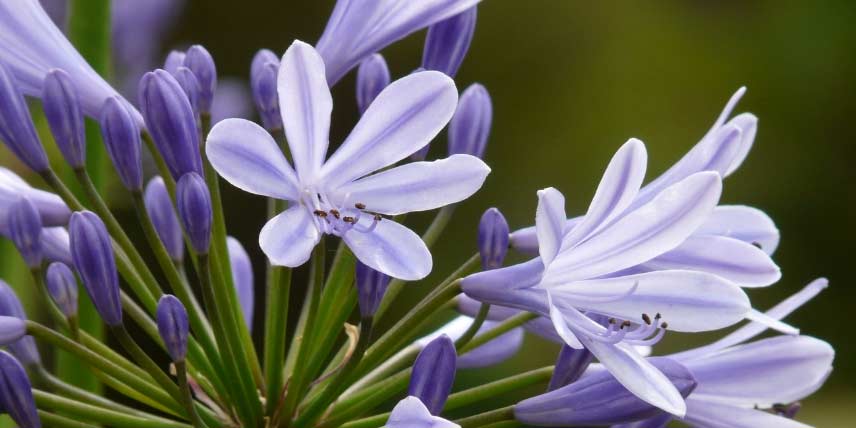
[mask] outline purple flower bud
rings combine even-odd
[[[204,114],[210,113],[217,84],[217,72],[215,63],[213,58],[207,50],[200,45],[193,45],[186,51],[186,55],[184,61],[184,66],[190,69],[196,77],[199,83],[200,87],[199,97],[198,101],[199,105],[199,111]]]
[[[26,333],[26,322],[20,318],[5,316],[0,316],[0,345],[7,345],[15,342],[23,338]]]
[[[151,179],[146,187],[144,195],[144,201],[146,210],[161,241],[172,259],[177,262],[182,262],[184,255],[184,244],[182,230],[168,191],[163,180],[159,175]]]
[[[41,265],[43,258],[42,243],[41,238],[42,224],[40,216],[38,211],[34,204],[26,197],[22,197],[9,208],[8,216],[6,220],[8,224],[9,236],[30,268],[35,268]]]
[[[455,376],[457,355],[454,344],[448,336],[441,335],[422,349],[414,363],[407,395],[417,397],[427,407],[431,414],[436,415],[440,414],[451,391]]]
[[[269,56],[262,53],[270,51],[260,51],[255,57],[251,69],[251,87],[253,99],[262,121],[265,128],[269,130],[275,130],[282,129],[282,120],[277,89],[277,84],[279,65],[279,60],[274,57],[273,60],[268,60],[262,64],[257,63]]]
[[[31,383],[23,367],[16,358],[6,352],[0,351],[0,408],[4,409],[15,422],[22,428],[41,428],[41,423],[33,396]]]
[[[251,261],[249,255],[239,241],[230,235],[227,239],[227,245],[234,285],[236,290],[244,319],[248,329],[252,329],[254,310],[254,279]]]
[[[588,367],[593,359],[593,354],[586,349],[575,349],[567,345],[563,345],[555,365],[554,371],[548,386],[548,391],[552,391],[570,384],[579,379]]]
[[[493,112],[491,98],[484,86],[476,83],[467,88],[460,97],[457,109],[449,124],[448,132],[449,154],[469,154],[477,157],[483,158],[491,128]]]
[[[77,90],[70,76],[64,70],[53,69],[45,77],[42,97],[44,113],[56,143],[66,162],[74,168],[81,168],[85,166],[86,154],[86,146],[84,122],[81,107]]]
[[[189,330],[188,317],[186,310],[182,303],[175,297],[167,294],[160,298],[157,308],[157,322],[159,333],[164,343],[168,353],[174,362],[179,362],[184,360],[186,356]]]
[[[110,97],[105,102],[101,112],[100,121],[101,131],[106,149],[117,172],[123,184],[128,190],[137,191],[142,190],[142,170],[140,130],[124,103],[117,97]]]
[[[189,172],[203,173],[201,157],[199,151],[199,135],[192,107],[185,93],[175,78],[164,70],[155,70],[144,75],[140,83],[139,101],[147,127],[158,149],[174,178],[177,179]]]
[[[26,320],[27,318],[22,305],[15,292],[4,281],[0,280],[0,316],[17,318],[21,320]],[[35,340],[30,336],[25,336],[8,345],[8,349],[22,362],[26,365],[37,364],[41,363],[40,355],[36,346]]]
[[[23,195],[35,204],[40,214],[44,226],[55,226],[66,225],[71,214],[69,209],[59,196],[32,187],[11,170],[0,167],[0,233],[5,233],[7,212],[9,207]]]
[[[193,112],[197,118],[200,114],[200,108],[199,108],[201,88],[198,80],[191,70],[187,67],[181,66],[173,74],[179,84],[186,95],[191,105]]]
[[[260,49],[254,56],[251,63],[251,67],[250,74],[251,78],[256,75],[260,72],[262,67],[268,63],[273,63],[278,66],[280,61],[279,57],[272,51],[268,49]]]
[[[49,168],[48,158],[36,132],[28,107],[13,75],[4,65],[0,62],[0,138],[6,145],[23,163],[36,172],[42,172]]]
[[[478,8],[474,6],[468,10],[439,22],[430,27],[427,34],[423,54],[422,67],[428,70],[436,70],[444,73],[451,77],[455,76],[469,49],[475,29]]]
[[[47,288],[53,300],[66,316],[70,318],[76,316],[78,311],[78,285],[74,274],[66,264],[59,262],[55,262],[50,264],[47,270],[45,279]]]
[[[357,260],[356,265],[356,284],[358,295],[359,306],[361,315],[364,318],[373,316],[382,300],[390,281],[390,277],[365,265]]]
[[[74,265],[96,309],[106,323],[110,326],[117,326],[122,324],[122,310],[120,297],[118,277],[110,237],[102,220],[92,212],[86,211],[73,213],[69,224],[70,248]]]
[[[177,50],[172,50],[167,56],[164,63],[163,69],[169,73],[174,75],[179,67],[184,66],[184,63],[186,56],[185,52]]]
[[[386,61],[382,55],[376,53],[367,58],[360,63],[357,74],[356,93],[357,102],[360,113],[363,114],[372,102],[382,90],[388,86],[391,80],[390,73]]]
[[[69,238],[67,230],[63,227],[47,227],[42,229],[41,233],[41,237],[44,259],[51,261],[58,261],[68,265],[73,264],[71,257],[69,245]]]
[[[509,244],[509,227],[506,220],[500,211],[496,208],[490,208],[485,211],[480,220],[478,231],[478,246],[481,257],[483,271],[501,267],[505,258]]]
[[[180,221],[195,251],[201,254],[207,253],[209,249],[213,215],[209,190],[203,178],[198,174],[191,172],[182,176],[177,184],[176,203]]]
[[[607,370],[598,370],[583,376],[577,381],[559,389],[520,402],[514,408],[515,419],[527,425],[555,426],[560,425],[578,426],[619,424],[652,417],[658,414],[661,410],[639,399],[618,382]],[[696,382],[690,371],[680,364],[668,358],[650,358],[649,361],[667,377],[684,397],[688,396],[696,386]]]

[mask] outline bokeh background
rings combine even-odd
[[[856,168],[853,162],[856,108],[856,5],[849,1],[716,1],[594,2],[552,0],[485,0],[479,8],[478,26],[470,52],[456,80],[461,89],[476,81],[486,85],[494,100],[494,124],[486,158],[493,170],[483,190],[460,207],[444,238],[434,249],[436,276],[445,275],[475,250],[475,229],[480,212],[491,205],[500,208],[514,228],[532,224],[537,190],[552,185],[566,193],[569,213],[583,213],[610,156],[629,136],[643,139],[649,150],[649,178],[665,170],[704,134],[732,93],[743,84],[750,89],[736,111],[751,111],[761,119],[754,149],[740,170],[726,181],[723,202],[759,206],[775,220],[783,235],[775,257],[784,274],[780,284],[749,293],[758,308],[768,308],[819,275],[830,278],[831,287],[788,320],[806,333],[830,341],[837,350],[834,374],[821,392],[804,402],[801,420],[819,427],[852,427],[852,405],[856,403],[856,336],[851,325],[856,295],[852,281]],[[158,63],[169,50],[200,42],[214,54],[221,77],[230,77],[229,111],[253,117],[240,93],[246,90],[250,58],[260,47],[280,53],[295,39],[315,43],[333,6],[333,0],[294,1],[274,0],[128,0],[143,8],[147,3],[172,2],[177,12],[154,23],[158,33],[131,32],[132,38],[149,47],[141,53],[117,48],[113,78],[119,86],[131,88],[141,70],[121,64],[123,57],[150,57]],[[264,267],[255,241],[264,217],[263,200],[230,189],[226,192],[229,228],[256,258],[259,275]],[[529,336],[523,353],[496,369],[462,374],[458,379],[462,386],[553,362],[558,347]],[[335,88],[332,144],[342,140],[357,119],[353,73]],[[395,77],[419,67],[424,31],[383,51]],[[673,334],[664,341],[662,352],[711,339]],[[16,277],[17,256],[4,252],[1,272],[6,279]],[[432,281],[410,287],[407,298],[416,301]],[[415,216],[409,219],[415,230],[425,226],[430,216]],[[431,148],[437,157],[446,150],[443,134]],[[117,207],[126,202],[118,186],[112,196]],[[7,152],[1,152],[4,165],[18,169]],[[258,299],[264,295],[259,280]]]

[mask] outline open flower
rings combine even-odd
[[[210,133],[206,145],[206,153],[217,172],[232,184],[246,191],[291,202],[289,208],[269,221],[260,232],[260,246],[273,264],[294,267],[305,263],[324,233],[341,237],[360,261],[371,268],[396,278],[413,280],[425,277],[432,268],[431,254],[417,234],[384,216],[433,209],[465,199],[480,188],[490,170],[480,159],[467,155],[458,155],[432,162],[416,162],[376,172],[392,165],[428,144],[452,117],[457,101],[457,92],[453,81],[438,71],[414,73],[391,84],[377,97],[339,149],[326,159],[332,102],[322,59],[311,45],[296,41],[283,56],[278,78],[278,90],[283,122],[295,170],[291,167],[274,140],[262,127],[243,119],[227,119],[217,124]]]
[[[427,408],[417,397],[409,396],[398,403],[392,411],[385,427],[392,428],[459,428],[459,425],[437,416],[432,415]]]

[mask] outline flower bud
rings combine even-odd
[[[183,62],[184,66],[190,69],[196,77],[199,83],[200,89],[198,103],[199,111],[204,114],[210,114],[217,83],[217,71],[213,58],[207,50],[200,45],[193,45],[186,51],[186,55]]]
[[[73,263],[96,309],[104,321],[111,327],[122,325],[122,311],[118,278],[110,237],[102,220],[92,212],[86,211],[73,213],[69,224],[70,246]]]
[[[184,244],[182,230],[168,191],[163,180],[160,176],[156,176],[149,181],[144,192],[144,201],[147,212],[160,239],[167,251],[173,261],[180,262],[183,260],[184,252]]]
[[[575,349],[567,345],[563,345],[558,357],[550,382],[548,386],[548,391],[552,391],[570,384],[579,379],[588,367],[593,359],[593,354],[586,349]]]
[[[48,291],[54,301],[67,318],[71,318],[77,315],[78,309],[78,285],[74,274],[65,263],[55,262],[50,264],[46,272],[45,280]]]
[[[201,88],[198,80],[191,70],[186,67],[182,66],[177,68],[174,76],[187,97],[195,117],[199,117],[200,113],[200,108],[199,108]]]
[[[55,141],[66,162],[73,168],[84,168],[86,158],[86,146],[84,122],[78,94],[70,76],[63,70],[55,69],[50,71],[44,79],[42,96],[44,113]]]
[[[442,410],[451,391],[455,376],[457,355],[454,344],[448,336],[441,335],[426,346],[419,354],[414,363],[407,395],[419,398],[432,415],[438,415]]]
[[[660,409],[639,399],[618,382],[607,370],[601,370],[585,375],[575,382],[553,391],[523,401],[514,406],[515,419],[527,425],[580,426],[621,424],[655,416],[661,413]],[[647,360],[667,377],[684,397],[688,396],[696,386],[696,382],[690,371],[680,364],[668,358],[651,358]]]
[[[390,281],[390,277],[365,265],[357,260],[356,265],[356,274],[355,274],[359,305],[361,316],[365,318],[373,316],[381,302]]]
[[[6,352],[0,351],[0,408],[4,409],[18,426],[22,428],[41,428],[41,423],[35,403],[32,391],[32,386],[24,368],[16,358]]]
[[[239,241],[230,235],[227,239],[227,246],[234,284],[244,319],[248,329],[252,329],[254,310],[254,279],[251,261],[249,255]]]
[[[361,62],[359,66],[357,74],[356,95],[358,107],[361,114],[365,112],[368,107],[381,91],[388,86],[391,80],[390,73],[386,61],[382,55],[375,53]]]
[[[20,318],[7,316],[0,316],[0,346],[4,346],[15,342],[23,338],[26,333],[26,322]]]
[[[181,86],[172,75],[163,70],[155,70],[144,75],[140,83],[139,102],[148,130],[173,177],[177,179],[189,172],[203,173],[201,157],[199,150],[199,133],[191,104]]]
[[[460,97],[457,109],[449,124],[448,132],[449,154],[469,154],[480,158],[484,156],[492,122],[492,104],[490,96],[484,86],[476,83],[467,88]]]
[[[173,362],[180,362],[186,359],[189,329],[188,315],[185,308],[181,302],[174,296],[168,294],[161,297],[158,303],[157,310],[157,322],[159,333]]]
[[[474,6],[457,15],[450,17],[431,26],[428,31],[423,52],[422,67],[427,70],[441,71],[451,77],[455,76],[469,49],[475,29],[478,8]]]
[[[186,57],[186,53],[182,51],[176,50],[172,50],[167,56],[164,63],[163,69],[174,76],[179,67],[184,66],[184,62]]]
[[[282,129],[282,120],[277,89],[277,84],[279,65],[279,60],[274,57],[272,61],[268,61],[262,64],[256,63],[269,56],[261,54],[266,51],[260,51],[255,57],[252,65],[251,80],[251,87],[253,99],[262,121],[262,123],[267,130],[275,130]]]
[[[137,191],[142,190],[142,170],[140,130],[127,108],[120,98],[116,96],[109,98],[105,102],[101,112],[100,121],[101,130],[105,146],[113,164],[123,184],[128,190]]]
[[[278,66],[280,61],[279,57],[272,51],[268,49],[260,49],[254,56],[251,62],[251,66],[250,73],[251,78],[256,75],[260,72],[262,67],[268,63],[272,63]]]
[[[28,107],[13,75],[4,64],[0,62],[0,138],[6,145],[23,163],[36,172],[43,172],[49,168],[48,158],[36,132]]]
[[[213,214],[211,204],[210,194],[205,182],[201,176],[192,172],[183,175],[177,184],[176,203],[180,221],[195,251],[201,254],[205,254],[209,251]]]
[[[506,256],[509,243],[509,227],[506,220],[500,211],[496,208],[490,208],[484,212],[480,220],[478,231],[478,246],[481,257],[482,265],[483,270],[495,269],[501,267]]]
[[[5,233],[7,228],[6,219],[9,207],[21,197],[25,195],[36,207],[40,214],[44,226],[55,226],[66,225],[71,214],[70,210],[60,197],[55,194],[40,190],[32,187],[11,170],[0,167],[0,233]]]
[[[25,336],[20,338],[12,343],[4,342],[12,354],[25,365],[40,364],[41,360],[35,341],[31,336]],[[4,282],[0,279],[0,316],[16,318],[20,320],[26,320],[27,318],[22,305],[15,292]]]
[[[6,220],[8,222],[9,236],[30,268],[36,268],[41,265],[43,258],[43,254],[41,237],[42,225],[41,219],[38,211],[34,204],[26,197],[22,197],[9,208],[8,216]]]
[[[63,227],[47,227],[42,229],[41,236],[42,247],[45,260],[62,262],[67,265],[73,265],[71,257],[69,245],[69,236],[67,230]]]

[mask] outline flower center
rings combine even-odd
[[[306,189],[300,202],[305,208],[309,210],[319,231],[341,237],[347,232],[352,230],[364,233],[371,233],[383,218],[381,214],[368,210],[365,204],[361,202],[349,203],[347,195],[340,205],[336,204],[324,193],[315,191],[311,189]]]

